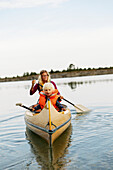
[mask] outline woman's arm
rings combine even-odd
[[[30,95],[33,95],[38,89],[38,84],[35,84],[35,86],[32,86],[30,90]]]

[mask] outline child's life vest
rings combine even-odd
[[[59,107],[56,106],[56,102],[59,97],[59,95],[57,95],[58,91],[59,90],[55,89],[52,94],[49,98],[53,106],[57,109]],[[43,109],[46,103],[46,96],[44,92],[45,91],[41,91],[40,93],[39,102],[41,109]]]

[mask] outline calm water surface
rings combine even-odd
[[[41,170],[50,169],[60,169],[95,170],[102,170],[106,169],[111,170],[113,169],[113,91],[113,75],[106,75],[104,76],[97,76],[74,78],[54,79],[60,92],[65,98],[69,100],[75,104],[81,104],[92,110],[86,114],[76,114],[75,108],[71,105],[63,101],[70,109],[72,114],[72,120],[71,125],[55,142],[52,148],[50,149],[47,143],[42,139],[27,129],[25,125],[24,118],[25,109],[14,105],[19,102],[20,102],[29,107],[31,104],[35,104],[38,98],[38,92],[32,96],[29,95],[29,90],[31,85],[31,81],[15,82],[0,83],[0,169],[2,170],[6,169],[7,170],[28,170],[43,169]]]

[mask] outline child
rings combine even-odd
[[[64,111],[66,110],[63,106],[59,101],[62,101],[60,100],[64,98],[63,97],[58,95],[57,96],[58,91],[59,90],[55,89],[52,83],[45,83],[43,87],[43,91],[40,92],[40,95],[38,104],[35,108],[34,106],[33,112],[35,110],[43,109],[46,103],[48,98],[49,98],[53,106],[60,111]]]

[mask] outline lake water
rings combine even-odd
[[[31,81],[11,82],[0,83],[0,170],[35,170],[40,169],[44,170],[49,169],[62,169],[93,170],[108,170],[113,170],[113,75],[105,75],[103,76],[98,76],[82,77],[58,79],[54,79],[61,94],[68,100],[75,104],[81,104],[92,110],[88,113],[81,114],[76,114],[75,108],[71,105],[63,101],[70,109],[72,114],[72,118],[71,125],[55,142],[52,149],[50,149],[47,143],[42,139],[27,129],[25,125],[24,118],[25,109],[14,105],[19,102],[20,102],[29,107],[31,104],[35,104],[38,98],[38,92],[31,96],[29,94],[29,90],[31,85]]]

